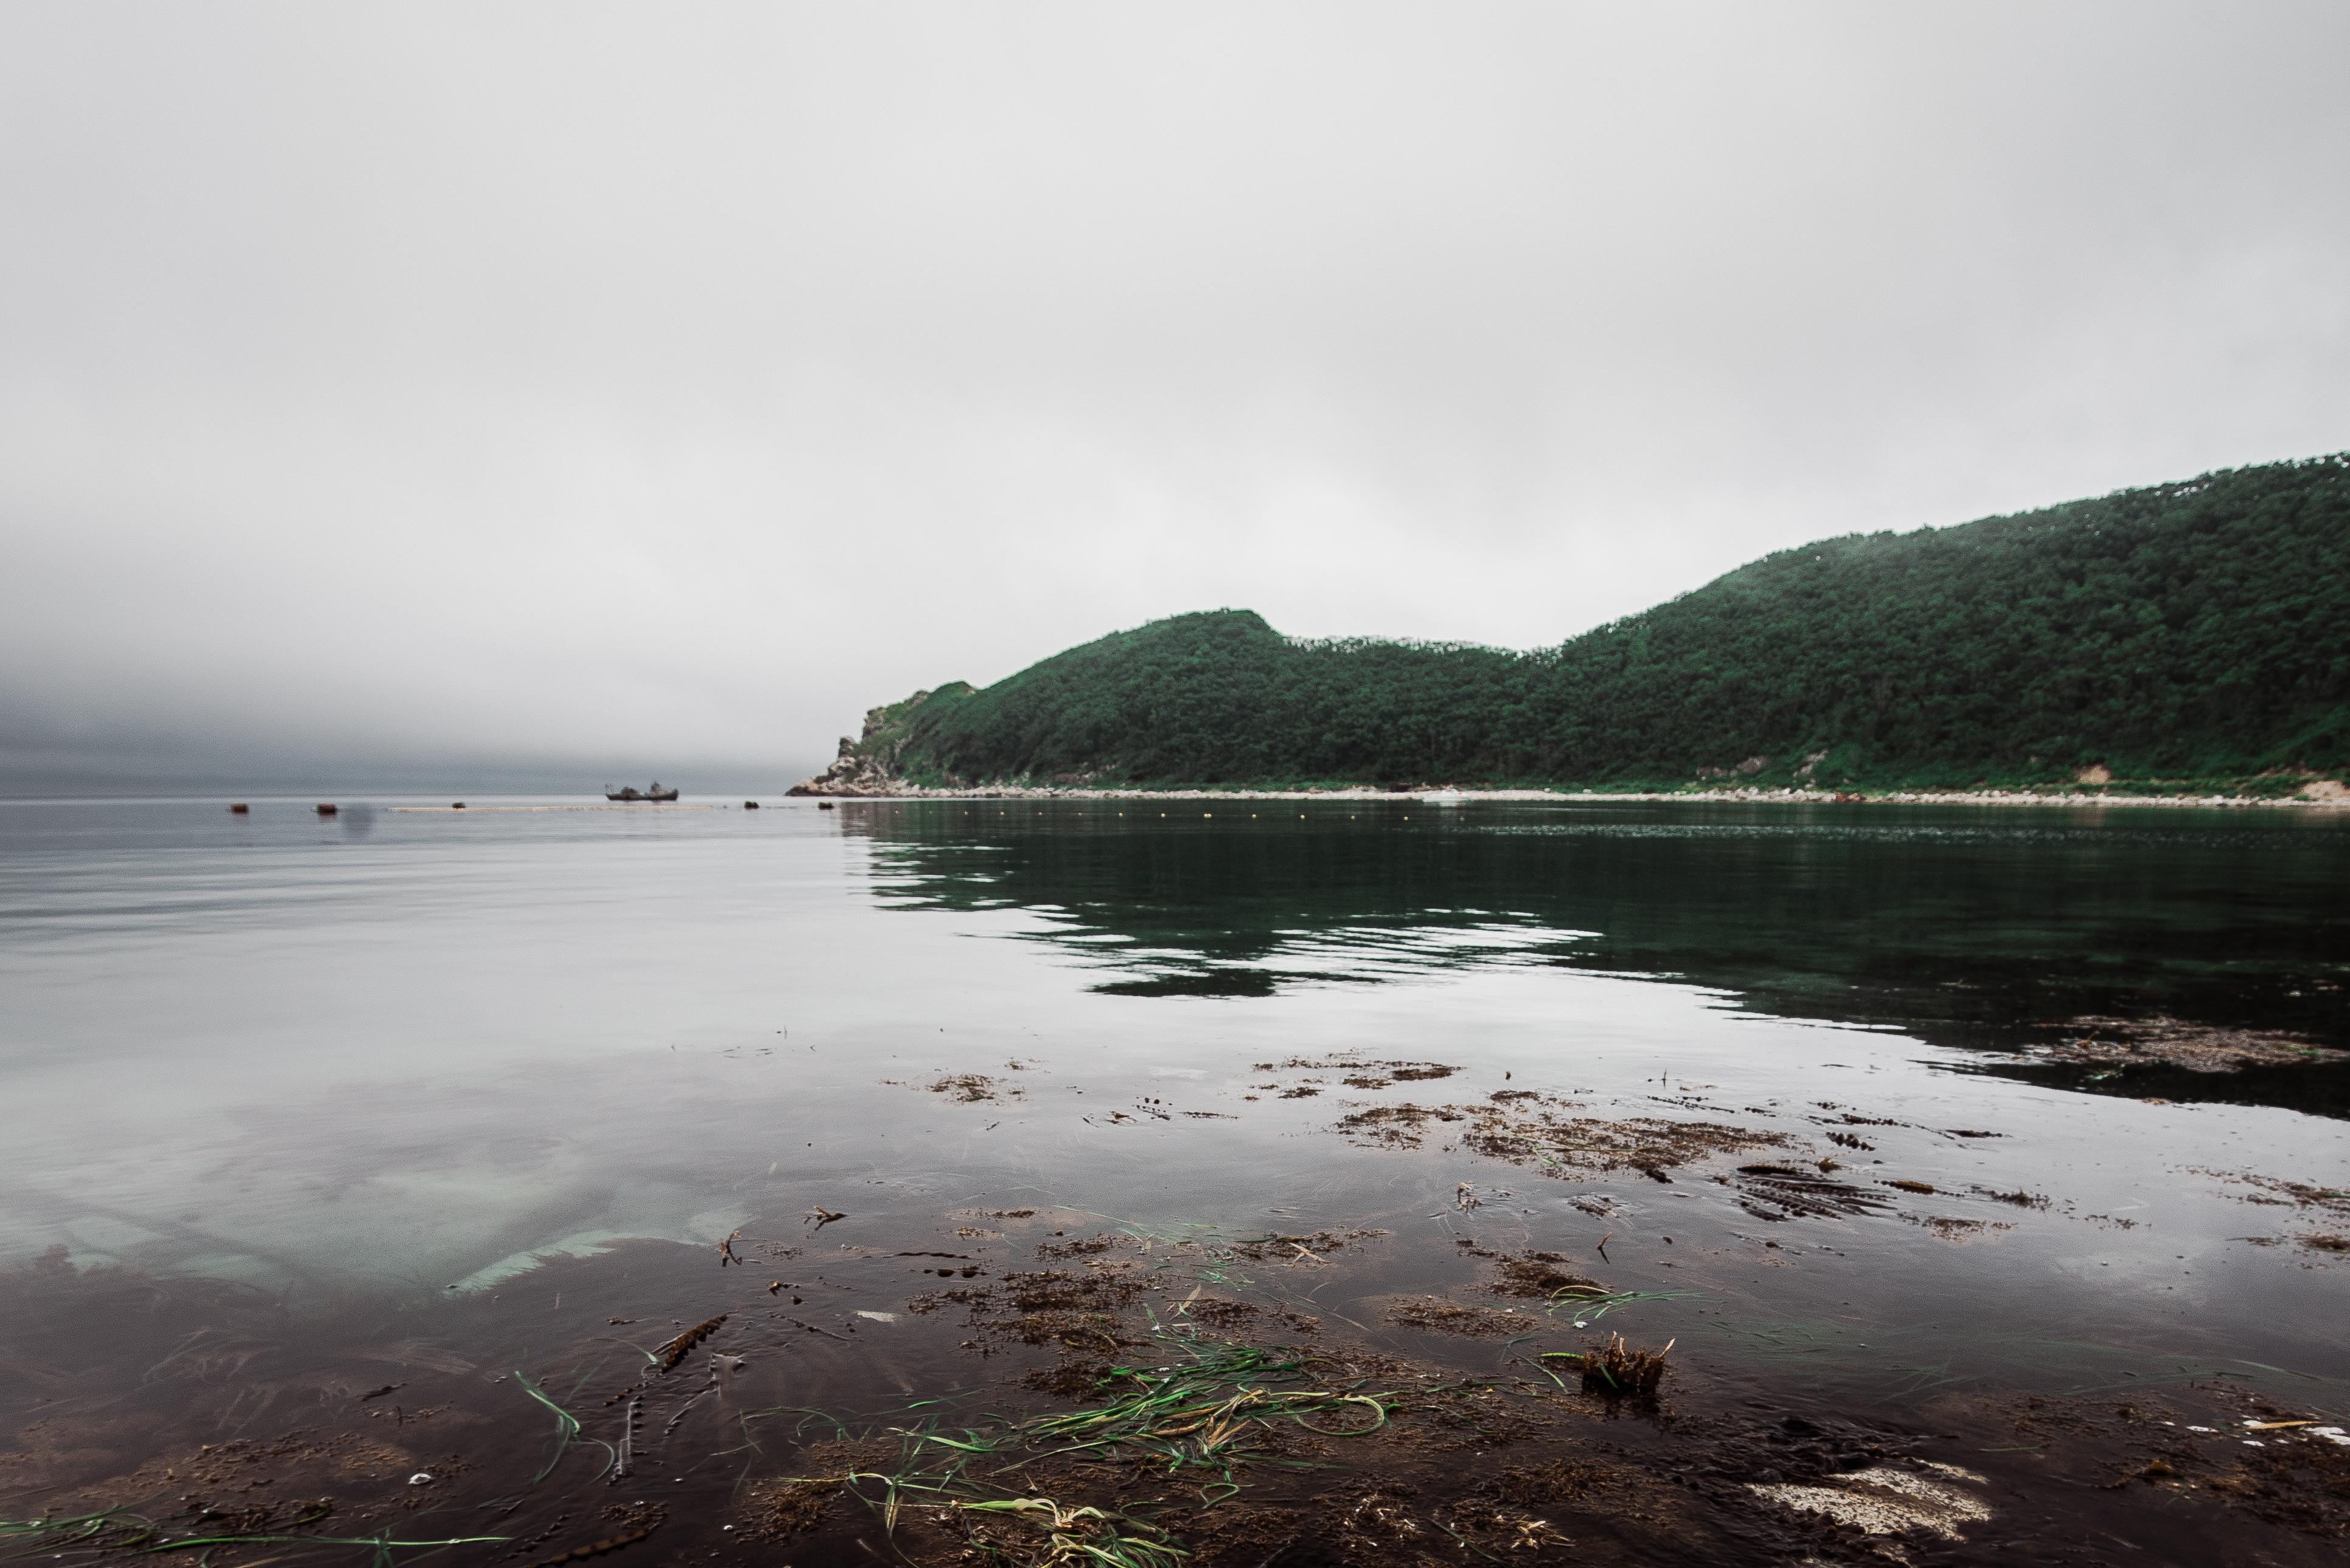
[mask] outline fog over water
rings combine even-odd
[[[0,14],[0,792],[584,786],[656,774],[698,790],[773,789],[817,766],[867,706],[950,678],[988,682],[1075,641],[1182,610],[1244,604],[1285,631],[1546,644],[1690,588],[1765,551],[1848,530],[1917,527],[2350,444],[2350,103],[2336,81],[2350,20],[2340,5],[1600,6],[501,6],[89,4]]]

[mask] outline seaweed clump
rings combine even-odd
[[[1585,1276],[1564,1272],[1555,1266],[1567,1261],[1562,1253],[1532,1251],[1522,1254],[1500,1256],[1495,1262],[1496,1279],[1487,1287],[1494,1293],[1523,1299],[1555,1300],[1569,1295],[1607,1295],[1606,1286]]]
[[[1661,1350],[1651,1353],[1634,1350],[1620,1334],[1611,1334],[1605,1345],[1583,1353],[1580,1361],[1584,1391],[1610,1397],[1637,1396],[1652,1398],[1667,1369],[1666,1359],[1677,1340],[1669,1343]]]
[[[2350,1252],[2350,1238],[2334,1226],[2350,1221],[2350,1189],[2321,1186],[2250,1173],[2204,1172],[2231,1183],[2248,1186],[2274,1196],[2247,1195],[2243,1201],[2268,1207],[2294,1207],[2301,1216],[2326,1228],[2290,1233],[2287,1238],[2256,1238],[2257,1244],[2272,1245],[2281,1240],[2291,1240],[2306,1251],[2337,1254]]]
[[[1372,1107],[1342,1117],[1337,1129],[1361,1142],[1405,1147],[1419,1147],[1430,1123],[1465,1124],[1456,1136],[1460,1147],[1566,1179],[1628,1169],[1669,1184],[1669,1170],[1700,1159],[1786,1144],[1786,1135],[1723,1124],[1644,1117],[1616,1119],[1565,1115],[1574,1106],[1522,1091],[1507,1091],[1483,1103],[1427,1106],[1409,1104]]]
[[[696,1345],[714,1334],[727,1320],[728,1314],[722,1314],[685,1331],[660,1347],[658,1353],[660,1371],[665,1373],[674,1370]]]
[[[1826,1174],[1779,1164],[1751,1164],[1739,1168],[1739,1207],[1757,1218],[1769,1220],[1866,1215],[1887,1207],[1887,1201],[1866,1189],[1829,1179]]]
[[[888,1472],[899,1460],[896,1446],[848,1440],[813,1444],[800,1452],[799,1462],[812,1473],[800,1478],[771,1481],[750,1489],[744,1511],[748,1533],[755,1540],[777,1542],[816,1530],[834,1513],[833,1503],[847,1492],[852,1481],[861,1476]]]
[[[2036,1058],[2047,1062],[2103,1066],[2119,1070],[2145,1066],[2166,1065],[2205,1074],[2234,1073],[2247,1066],[2305,1065],[2350,1061],[2350,1052],[2320,1046],[2301,1036],[2281,1033],[2210,1027],[2167,1016],[2133,1020],[2090,1016],[2074,1019],[2067,1028],[2084,1032],[2078,1036],[2034,1052]]]
[[[998,1080],[983,1074],[944,1075],[928,1086],[931,1092],[946,1096],[954,1100],[966,1103],[993,1101],[1004,1095],[1021,1098],[1025,1092],[1017,1088],[1001,1088]]]
[[[1430,1298],[1398,1303],[1385,1314],[1388,1322],[1405,1327],[1470,1337],[1503,1337],[1522,1335],[1540,1326],[1541,1320],[1515,1311],[1475,1306],[1459,1306]]]
[[[1402,1147],[1419,1147],[1424,1140],[1425,1124],[1432,1120],[1442,1123],[1463,1121],[1463,1114],[1450,1107],[1425,1107],[1408,1103],[1402,1105],[1379,1106],[1350,1114],[1340,1120],[1339,1129],[1357,1141]]]
[[[920,1294],[909,1299],[906,1309],[918,1316],[936,1312],[950,1303],[968,1308],[966,1324],[977,1334],[964,1347],[984,1351],[989,1341],[1013,1340],[1032,1346],[1053,1345],[1086,1356],[1098,1356],[1140,1342],[1127,1335],[1119,1314],[1137,1296],[1155,1287],[1131,1262],[1103,1266],[1082,1274],[1060,1270],[1008,1272],[994,1283]]]

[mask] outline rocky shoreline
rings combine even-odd
[[[1417,801],[1442,805],[1498,801],[1597,803],[1668,802],[2012,805],[2087,807],[2109,806],[2350,808],[2350,797],[2135,794],[2078,791],[1898,791],[1871,794],[1795,789],[1754,789],[1610,792],[1527,789],[1462,789],[1431,786],[1398,790],[1374,787],[1285,789],[1224,788],[1129,789],[1052,784],[928,787],[886,778],[848,782],[820,774],[792,787],[789,795],[838,799],[973,799],[1339,801],[1344,800]]]
[[[868,711],[862,737],[843,736],[835,760],[825,771],[800,782],[787,794],[840,799],[1304,800],[1420,800],[1451,805],[1466,801],[1804,803],[1865,805],[2132,805],[2193,807],[2350,806],[2350,786],[2332,778],[2313,778],[2290,795],[2226,794],[2129,794],[2126,781],[2117,789],[2102,768],[2087,771],[2073,783],[2036,789],[1843,791],[1806,787],[1692,787],[1669,790],[1586,790],[1412,785],[1285,788],[1224,786],[1170,789],[1097,787],[1081,774],[1063,774],[1041,783],[921,785],[906,781],[900,771],[907,734],[901,721],[933,694],[920,691],[902,703]]]

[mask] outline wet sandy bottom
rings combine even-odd
[[[1251,1564],[1512,1562],[2338,1562],[2350,1521],[2350,1447],[2339,1441],[2339,1382],[2108,1338],[2088,1389],[2077,1367],[2034,1381],[1918,1365],[1890,1379],[1835,1334],[1871,1328],[1869,1241],[1966,1250],[1978,1233],[1904,1222],[1912,1199],[2055,1220],[2057,1199],[1916,1191],[1835,1162],[1872,1123],[1839,1109],[1801,1130],[1660,1116],[1609,1121],[1559,1097],[1511,1090],[1380,1117],[1335,1105],[1328,1137],[1364,1141],[1400,1186],[1386,1204],[1307,1229],[1128,1224],[1066,1205],[767,1213],[716,1248],[635,1241],[442,1300],[288,1303],[248,1287],[47,1262],[6,1276],[11,1445],[0,1470],[20,1547],[78,1561],[131,1552],[222,1564],[448,1552],[478,1563],[1051,1563]],[[1694,1219],[1672,1242],[1635,1212],[1621,1181],[1664,1194],[1705,1185],[1757,1236],[1737,1252]],[[1770,1317],[1750,1282],[1777,1266],[1856,1310],[1843,1325]],[[1559,1228],[1520,1198],[1552,1181],[1591,1222],[1568,1251],[1544,1247]],[[1305,1062],[1266,1080],[1295,1085],[1333,1069]]]

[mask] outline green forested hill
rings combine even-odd
[[[929,783],[1064,782],[1179,784],[1415,782],[1675,784],[1725,776],[1753,784],[1954,785],[2065,780],[2100,764],[2120,778],[2207,780],[2350,765],[2350,453],[2246,469],[1947,528],[1844,536],[1762,558],[1670,602],[1548,649],[1523,654],[1471,645],[1292,640],[1244,609],[1180,616],[1069,649],[983,691],[954,684],[876,713],[837,770]]]

